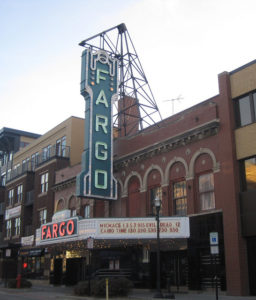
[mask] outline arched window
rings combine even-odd
[[[212,172],[210,173],[203,174],[199,176],[199,193],[200,205],[200,209],[203,210],[213,209],[215,208],[215,204],[214,185],[214,177]]]
[[[159,198],[162,202],[162,190],[161,186],[157,186],[149,188],[149,192],[148,211],[148,215],[156,215],[155,200],[157,198]],[[161,205],[159,213],[162,214],[162,205]]]
[[[199,207],[199,210],[202,211],[213,209],[215,209],[215,203],[214,184],[213,163],[212,159],[208,153],[201,153],[203,154],[199,155],[195,162],[195,170],[197,182],[197,207]]]
[[[77,200],[75,196],[72,196],[69,201],[69,208],[71,212],[71,215],[72,217],[77,215],[77,207],[78,209],[77,204]]]
[[[157,196],[162,202],[162,194],[161,179],[161,175],[159,171],[160,170],[154,169],[148,174],[147,182],[148,184],[147,191],[148,189],[147,198],[147,214],[148,216],[157,214],[156,213],[155,206],[155,200]],[[160,216],[162,213],[162,207],[164,206],[161,206],[160,211]]]
[[[128,217],[139,217],[141,216],[140,197],[140,184],[139,179],[135,176],[134,176],[129,180],[128,187],[128,203],[127,207],[128,211]]]
[[[170,190],[171,190],[170,194],[171,198],[170,202],[171,214],[183,216],[187,215],[187,186],[185,178],[186,174],[186,170],[184,165],[182,162],[178,161],[171,166],[170,173]]]
[[[172,195],[173,197],[173,201],[174,215],[178,215],[183,216],[187,215],[187,196],[186,181],[184,180],[179,180],[181,181],[173,182],[172,192],[173,191]]]
[[[60,199],[57,204],[56,211],[57,212],[63,210],[65,206],[64,204],[64,200],[62,199]]]

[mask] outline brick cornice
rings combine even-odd
[[[198,126],[162,141],[160,141],[156,144],[150,146],[146,148],[140,149],[133,153],[114,160],[114,171],[117,171],[121,169],[130,165],[135,164],[144,160],[155,156],[164,153],[169,152],[173,150],[186,145],[208,137],[216,135],[218,132],[220,127],[220,123],[219,119],[215,119],[211,121]]]

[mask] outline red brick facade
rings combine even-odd
[[[187,216],[213,216],[220,213],[223,219],[223,234],[225,265],[226,288],[229,295],[248,295],[248,280],[246,244],[241,235],[240,213],[239,206],[239,189],[238,168],[235,154],[234,129],[234,117],[233,106],[230,92],[229,73],[219,74],[219,95],[171,117],[132,136],[121,137],[114,140],[114,174],[119,184],[119,195],[118,200],[112,202],[81,200],[79,214],[83,213],[83,204],[90,204],[93,208],[92,217],[144,217],[149,216],[153,213],[150,201],[150,190],[157,187],[161,187],[162,193],[162,216],[175,216],[175,209],[173,199],[173,184],[181,180],[186,182],[187,200]],[[199,176],[209,173],[213,174],[214,184],[215,207],[209,210],[202,210],[199,198]],[[59,185],[67,179],[74,177],[77,167],[72,170],[68,168],[56,173],[56,180]],[[74,193],[75,185],[60,190],[55,192],[55,202],[62,198],[67,200]]]

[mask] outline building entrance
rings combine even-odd
[[[65,284],[68,285],[74,285],[78,283],[78,281],[85,280],[86,278],[86,260],[81,258],[71,258],[66,260],[66,273]]]
[[[249,282],[250,294],[252,295],[256,295],[256,284],[255,286],[256,278],[256,259],[255,255],[256,251],[256,237],[252,237],[247,239],[248,255],[248,259],[249,277]]]

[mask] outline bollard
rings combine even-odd
[[[21,274],[18,274],[17,278],[16,279],[16,286],[17,288],[21,288]]]
[[[110,299],[109,298],[108,284],[108,278],[106,278],[106,300]]]

